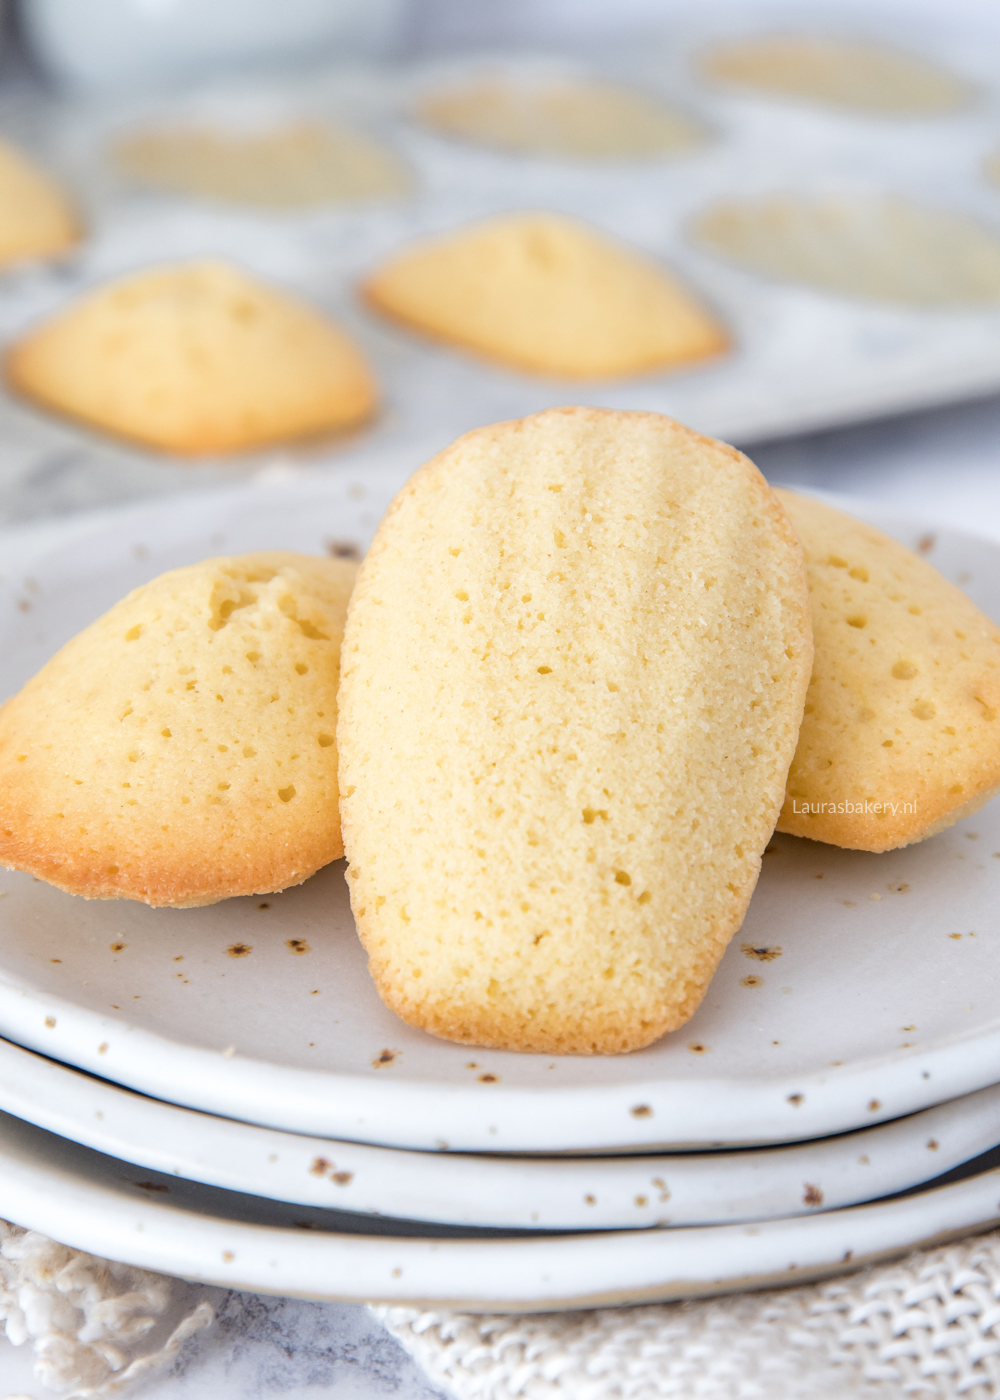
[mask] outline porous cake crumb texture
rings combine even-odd
[[[346,628],[339,733],[343,819],[353,908],[381,996],[408,1022],[458,1042],[557,1053],[623,1052],[647,1044],[690,1017],[746,908],[781,801],[813,655],[802,557],[781,507],[752,464],[739,453],[655,414],[565,408],[471,432],[417,472],[392,504],[360,573]]]
[[[343,853],[339,820],[335,734],[341,639],[355,563],[281,552],[264,552],[212,560],[169,572],[136,590],[67,644],[0,712],[0,864],[29,871],[69,892],[100,898],[125,896],[154,905],[194,906],[236,895],[275,891],[298,883]]]
[[[15,344],[6,354],[6,377],[17,391],[53,410],[123,436],[178,454],[220,453],[256,447],[273,441],[349,428],[372,416],[376,399],[375,383],[359,350],[339,328],[312,309],[221,262],[205,261],[157,268],[98,289]]]
[[[529,372],[585,379],[630,375],[699,360],[728,349],[727,332],[693,295],[654,261],[573,220],[550,214],[520,214],[500,217],[431,239],[391,257],[370,276],[363,291],[374,307],[428,334]]]
[[[879,852],[922,840],[982,806],[1000,786],[1000,629],[925,560],[884,533],[816,500],[781,489],[779,494],[803,546],[807,564],[815,643],[815,662],[801,732],[778,825],[782,831],[856,849]]]

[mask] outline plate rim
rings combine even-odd
[[[479,1312],[548,1311],[664,1301],[813,1281],[992,1228],[1000,1222],[1000,1167],[925,1192],[806,1217],[788,1217],[756,1223],[571,1234],[527,1239],[425,1239],[320,1232],[235,1220],[151,1199],[137,1200],[122,1187],[91,1179],[52,1158],[62,1149],[98,1156],[9,1117],[0,1131],[0,1215],[88,1253],[198,1282],[283,1296]],[[107,1171],[125,1164],[106,1157]],[[729,1262],[720,1266],[719,1247]]]
[[[202,1113],[135,1093],[0,1039],[0,1111],[82,1146],[131,1165],[189,1181],[282,1202],[320,1208],[331,1206],[330,1182],[337,1184],[336,1207],[361,1214],[460,1227],[530,1230],[609,1230],[751,1222],[841,1209],[921,1186],[995,1146],[1000,1130],[991,1128],[1000,1100],[1000,1084],[907,1117],[840,1136],[748,1152],[595,1157],[542,1157],[418,1152],[287,1133]],[[781,1171],[784,1205],[766,1204],[774,1183],[771,1165]],[[734,1198],[744,1203],[744,1212],[713,1216],[706,1212]],[[513,1210],[490,1209],[490,1202],[511,1201],[519,1202]],[[934,1157],[913,1152],[934,1142]],[[926,1163],[913,1176],[912,1162]]]

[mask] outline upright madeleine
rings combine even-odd
[[[569,408],[473,431],[419,470],[397,496],[359,573],[345,632],[338,732],[342,820],[354,911],[380,994],[409,1023],[458,1042],[552,1053],[602,1053],[637,1049],[686,1021],[697,1007],[726,945],[742,921],[782,799],[813,657],[802,553],[775,496],[745,456],[657,414]]]

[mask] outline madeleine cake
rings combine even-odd
[[[5,354],[6,379],[17,392],[46,408],[104,430],[172,453],[196,455],[247,450],[283,440],[346,429],[369,419],[376,405],[376,385],[361,352],[341,329],[317,311],[223,262],[203,261],[156,268],[96,289],[16,342]]]
[[[570,407],[473,431],[421,468],[396,497],[360,570],[345,633],[338,733],[342,819],[353,910],[384,1002],[409,1023],[461,1043],[549,1053],[617,1053],[646,1045],[690,1018],[746,909],[782,799],[812,662],[811,633],[802,553],[777,499],[751,463],[737,451],[656,414]]]
[[[63,647],[21,691],[0,708],[0,865],[28,871],[64,890],[92,898],[128,897],[153,905],[185,907],[293,886],[342,854],[335,741],[341,638],[356,563],[283,552],[262,552],[214,559],[168,572],[132,592]]]

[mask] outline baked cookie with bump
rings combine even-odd
[[[1000,790],[1000,629],[925,559],[881,531],[819,500],[779,488],[778,493],[803,546],[808,574],[816,657],[799,739],[777,828],[782,831],[858,850],[885,851],[927,838],[980,808]]]
[[[280,441],[345,431],[371,418],[378,398],[375,383],[362,353],[347,334],[315,309],[224,262],[205,260],[153,268],[97,288],[10,345],[3,360],[6,379],[15,392],[46,409],[105,431],[173,454],[195,456],[247,451]]]
[[[92,898],[126,897],[154,905],[181,907],[209,904],[231,896],[274,892],[299,883],[342,854],[335,740],[341,639],[356,563],[283,552],[262,552],[214,559],[168,572],[137,589],[65,645],[19,693],[0,708],[0,866],[28,871],[68,892]]]

